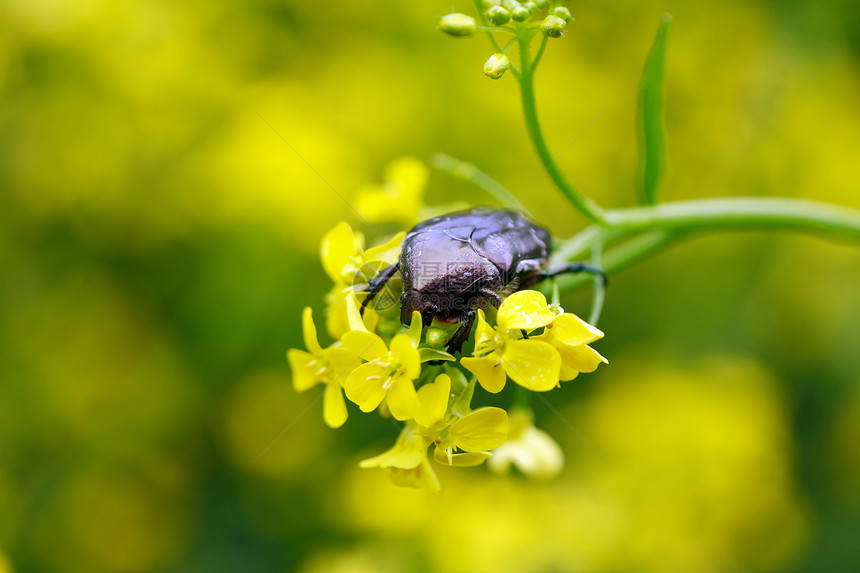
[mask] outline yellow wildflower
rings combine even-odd
[[[497,393],[502,390],[508,377],[518,384],[532,391],[547,391],[558,384],[562,361],[558,350],[545,341],[534,339],[523,339],[521,331],[529,331],[551,324],[556,315],[548,306],[544,295],[539,292],[526,290],[513,293],[498,308],[496,328],[492,327],[486,320],[483,312],[479,310],[478,322],[476,327],[474,356],[461,359],[461,364],[475,375],[483,388],[492,393]]]
[[[321,243],[321,258],[324,269],[334,283],[326,298],[328,304],[327,329],[332,338],[339,338],[349,329],[346,317],[346,299],[349,294],[362,287],[371,276],[363,276],[369,272],[374,273],[395,262],[399,256],[404,233],[399,233],[382,245],[364,250],[364,236],[359,232],[354,232],[347,223],[341,222],[325,235]],[[367,323],[372,330],[378,321],[378,315],[369,308],[365,313]]]
[[[503,474],[508,473],[512,465],[516,467],[527,476],[540,479],[546,479],[556,476],[561,470],[564,463],[564,458],[562,450],[550,436],[533,425],[533,413],[529,410],[518,408],[512,411],[508,420],[508,440],[494,451],[488,463],[491,472]]]
[[[365,412],[374,411],[385,399],[392,416],[398,420],[409,420],[415,416],[419,407],[419,403],[413,381],[421,374],[421,357],[412,338],[405,334],[394,335],[389,348],[380,336],[366,330],[351,330],[342,337],[343,345],[368,361],[351,372],[344,385],[347,397]]]
[[[581,372],[593,372],[601,362],[608,364],[608,360],[588,345],[604,336],[603,332],[573,314],[565,313],[555,317],[552,324],[547,325],[544,333],[534,338],[552,345],[561,354],[562,364],[559,377],[562,381],[572,380]]]
[[[437,494],[440,490],[440,484],[438,478],[428,461],[427,449],[431,441],[418,430],[414,424],[408,424],[402,431],[397,441],[393,447],[382,454],[362,461],[359,465],[363,468],[369,468],[378,467],[391,469],[391,480],[398,485],[419,488],[428,487]]]
[[[287,357],[293,373],[293,385],[297,391],[302,392],[320,383],[326,384],[323,406],[324,418],[327,425],[334,428],[340,427],[346,420],[348,415],[341,388],[349,373],[360,364],[358,355],[337,343],[325,349],[320,346],[310,306],[303,310],[303,332],[306,349],[310,352],[293,349],[288,350]]]
[[[501,446],[506,441],[508,419],[506,411],[500,408],[492,407],[484,407],[473,411],[453,422],[446,430],[442,432],[437,440],[437,447],[434,453],[434,457],[438,462],[453,466],[470,466],[480,464],[491,455],[489,451]],[[458,449],[465,453],[454,453]]]
[[[361,188],[356,192],[354,203],[358,212],[370,222],[395,222],[410,226],[416,222],[422,203],[423,196],[429,176],[428,168],[420,160],[410,157],[404,157],[392,161],[385,169],[383,185],[369,185]]]

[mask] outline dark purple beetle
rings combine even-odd
[[[403,287],[401,299],[401,323],[408,328],[415,310],[421,314],[423,326],[429,326],[434,318],[443,323],[462,323],[448,342],[448,352],[459,352],[470,332],[477,309],[489,305],[499,307],[502,298],[518,290],[525,289],[547,278],[566,273],[589,272],[605,278],[602,271],[582,263],[564,264],[547,268],[548,260],[552,246],[549,232],[520,213],[492,208],[476,208],[432,218],[413,227],[404,238],[399,262],[383,270],[368,284],[366,297],[362,304],[361,311],[372,301],[394,274],[401,272]]]

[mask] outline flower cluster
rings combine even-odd
[[[480,15],[482,26],[471,16],[460,13],[447,14],[441,17],[438,24],[439,30],[453,37],[465,37],[472,36],[480,29],[490,32],[513,33],[519,41],[527,40],[539,32],[546,38],[558,38],[563,36],[565,28],[572,19],[569,9],[563,6],[566,0],[540,0],[521,2],[514,0],[482,0],[482,11]],[[484,74],[491,79],[500,79],[512,65],[506,53],[513,41],[500,51],[490,56],[484,65]]]
[[[361,467],[389,468],[394,483],[439,491],[439,483],[429,459],[448,466],[476,466],[499,451],[500,459],[492,468],[505,471],[512,463],[526,473],[550,475],[561,466],[560,451],[551,439],[532,426],[530,414],[519,406],[511,417],[502,407],[471,407],[477,386],[492,394],[499,393],[510,380],[525,391],[545,392],[583,372],[592,372],[606,359],[588,345],[603,336],[602,332],[554,304],[549,304],[542,293],[530,289],[512,293],[496,309],[480,310],[464,357],[444,351],[452,330],[444,324],[423,328],[421,315],[415,311],[409,329],[400,326],[399,305],[368,307],[362,316],[359,298],[372,274],[398,258],[403,233],[376,247],[365,250],[363,237],[342,222],[323,237],[321,252],[323,265],[335,285],[326,298],[328,330],[335,342],[325,348],[320,344],[311,308],[304,308],[302,323],[306,350],[290,349],[287,354],[297,392],[324,383],[323,418],[334,429],[346,423],[349,411],[344,396],[364,413],[376,411],[404,424],[393,448],[361,463]],[[397,300],[398,292],[389,292],[390,300]]]

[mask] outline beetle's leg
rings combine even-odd
[[[360,313],[362,316],[367,306],[379,293],[387,283],[400,269],[400,263],[398,262],[382,270],[377,276],[370,280],[367,287],[363,292],[367,292],[367,295],[361,304]]]
[[[495,308],[499,308],[502,303],[502,299],[498,293],[488,288],[480,288],[479,293],[491,303]]]
[[[475,310],[470,310],[465,313],[463,321],[448,341],[447,348],[448,352],[452,355],[461,351],[463,345],[468,338],[475,318],[476,313]]]
[[[547,269],[541,271],[526,281],[521,287],[522,288],[533,285],[546,279],[558,276],[563,274],[584,272],[600,277],[603,286],[608,285],[608,280],[602,269],[583,263],[579,262],[577,263],[570,263],[555,265]]]

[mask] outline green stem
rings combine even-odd
[[[607,253],[603,268],[608,275],[659,251],[681,236],[695,232],[748,230],[753,229],[777,229],[818,233],[828,238],[837,238],[860,243],[860,210],[801,199],[743,197],[672,202],[657,205],[605,211],[609,227],[590,226],[575,236],[559,243],[552,261],[568,261],[582,259],[597,246],[606,245],[630,237],[634,238]],[[560,281],[563,291],[588,283],[588,279],[583,276]]]
[[[596,326],[602,312],[605,300],[605,282],[603,278],[598,276],[593,276],[593,296],[592,307],[588,322]],[[591,260],[591,265],[597,268],[603,269],[602,253],[603,245],[596,245],[593,250]]]
[[[439,153],[432,158],[433,166],[450,174],[455,177],[472,183],[493,197],[504,207],[530,215],[529,211],[517,198],[500,183],[470,163],[464,162],[448,155]]]
[[[537,153],[549,176],[569,201],[580,211],[594,222],[602,225],[606,225],[606,218],[602,209],[590,199],[583,196],[569,181],[557,165],[547,145],[540,126],[537,114],[533,83],[534,69],[530,54],[530,41],[533,35],[532,31],[521,31],[519,36],[521,67],[519,79],[523,109],[527,130]]]
[[[842,236],[849,239],[860,241],[860,211],[853,209],[804,199],[741,197],[672,202],[646,207],[620,209],[607,212],[607,218],[611,226],[630,231],[650,230],[655,228],[674,229],[779,227],[807,231],[819,231]]]
[[[537,54],[533,62],[532,67],[532,73],[533,75],[540,62],[544,53],[549,38],[545,36],[543,38]]]

